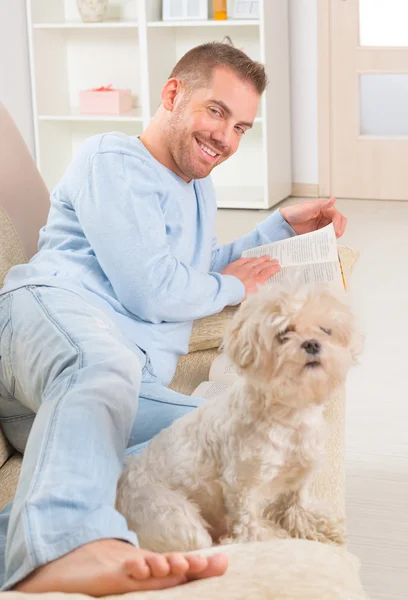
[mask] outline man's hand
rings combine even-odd
[[[277,260],[273,259],[267,256],[256,258],[241,258],[227,265],[227,267],[220,273],[236,276],[244,285],[246,294],[245,299],[249,294],[256,293],[258,286],[264,284],[269,278],[280,270],[280,266]]]
[[[345,230],[347,220],[335,207],[335,197],[328,199],[322,199],[306,201],[295,205],[292,205],[281,208],[280,211],[283,217],[297,234],[302,234],[317,230],[333,222],[335,233],[337,238],[341,237]]]

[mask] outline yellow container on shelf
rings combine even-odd
[[[217,20],[226,20],[227,18],[227,0],[213,0],[213,5],[214,19]]]

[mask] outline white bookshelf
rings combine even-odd
[[[27,11],[36,161],[50,191],[56,185],[79,146],[89,136],[108,131],[120,131],[130,135],[139,135],[150,121],[160,101],[160,90],[178,59],[191,47],[209,41],[220,41],[229,35],[235,46],[244,50],[250,57],[265,63],[270,84],[262,99],[260,111],[252,130],[245,135],[236,154],[212,172],[219,207],[267,209],[291,194],[290,110],[288,20],[288,0],[263,0],[260,20],[194,21],[161,22],[161,0],[110,0],[108,17],[104,23],[82,23],[74,0],[27,0]],[[118,88],[131,88],[134,108],[128,113],[120,115],[86,115],[79,112],[79,91],[108,84]]]

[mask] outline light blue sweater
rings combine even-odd
[[[293,231],[277,210],[250,233],[229,244],[218,246],[214,238],[216,203],[212,183],[209,177],[187,183],[154,159],[138,138],[116,133],[91,137],[84,143],[51,196],[51,206],[47,224],[40,232],[39,251],[27,265],[19,265],[11,269],[0,292],[2,294],[26,285],[46,285],[73,291],[108,313],[126,336],[148,354],[158,379],[166,385],[172,379],[179,356],[186,353],[193,320],[219,312],[226,306],[239,304],[244,296],[244,286],[236,277],[220,274],[227,264],[240,258],[242,250],[294,235]]]

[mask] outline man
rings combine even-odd
[[[1,390],[0,411],[13,407],[16,419],[23,415],[20,430],[4,428],[12,444],[25,446],[24,434],[30,429],[19,484],[8,524],[4,588],[39,593],[53,591],[86,593],[94,596],[174,586],[193,578],[221,575],[227,568],[226,557],[220,554],[209,558],[148,553],[138,548],[136,535],[128,530],[124,518],[114,509],[116,485],[121,472],[124,453],[137,452],[161,429],[204,400],[182,396],[165,387],[172,379],[179,356],[187,352],[192,320],[221,311],[227,305],[236,305],[279,270],[279,264],[268,259],[240,259],[243,249],[313,230],[333,221],[338,236],[344,232],[345,218],[335,209],[334,200],[320,200],[283,208],[258,225],[255,230],[232,243],[219,248],[213,240],[216,206],[210,175],[213,168],[231,156],[254,121],[266,82],[264,68],[230,45],[214,43],[194,48],[179,61],[162,90],[162,101],[156,115],[140,138],[111,133],[87,140],[51,196],[51,207],[46,227],[41,230],[38,254],[28,264],[12,268],[0,293]],[[3,530],[7,527],[8,513],[2,515]]]

